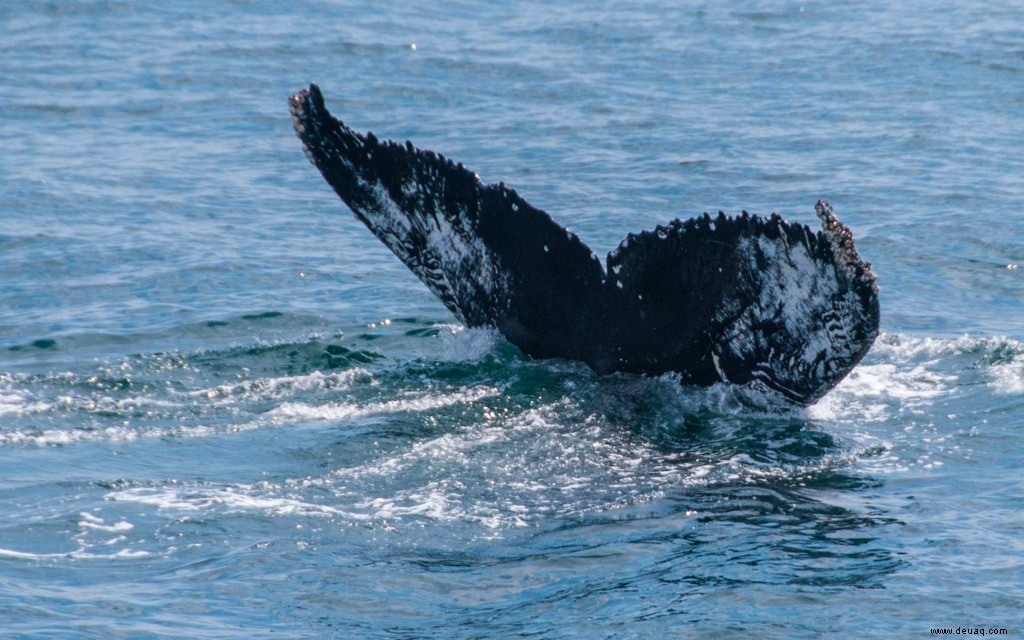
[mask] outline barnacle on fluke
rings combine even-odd
[[[493,326],[528,355],[582,360],[600,373],[620,371],[656,375],[676,371],[684,384],[710,385],[719,382],[748,385],[804,406],[813,402],[839,382],[864,356],[878,334],[879,308],[876,281],[869,264],[859,258],[851,233],[823,200],[815,206],[823,228],[816,232],[804,225],[788,223],[777,215],[703,216],[630,235],[606,258],[606,268],[581,240],[503,184],[483,184],[476,174],[438,154],[355,132],[331,116],[316,84],[290,98],[295,129],[309,158],[350,209],[467,326]]]

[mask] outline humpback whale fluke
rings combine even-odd
[[[295,129],[309,158],[352,212],[468,327],[493,326],[530,357],[579,359],[600,373],[619,371],[655,375],[676,371],[684,384],[709,385],[723,381],[776,392],[795,404],[809,405],[833,387],[863,358],[879,332],[878,291],[870,265],[860,260],[851,234],[824,200],[815,206],[822,230],[789,223],[776,215],[704,216],[629,235],[606,259],[606,268],[581,240],[503,184],[483,184],[475,173],[437,153],[355,132],[329,114],[318,86],[312,85],[289,100]]]

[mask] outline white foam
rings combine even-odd
[[[235,485],[224,487],[178,487],[136,488],[112,492],[103,497],[108,500],[152,506],[162,510],[193,512],[202,512],[217,510],[228,513],[257,512],[278,516],[319,516],[338,517],[348,520],[366,520],[367,516],[324,505],[307,502],[294,498],[259,495],[262,488],[254,485]]]
[[[1006,395],[1024,394],[1024,363],[995,365],[989,368],[988,372],[990,379],[988,385],[996,393]]]
[[[393,526],[405,518],[474,523],[488,531],[487,537],[502,536],[501,529],[529,526],[536,518],[607,510],[648,500],[664,493],[666,487],[712,482],[721,478],[701,478],[713,469],[694,469],[677,456],[622,434],[618,425],[610,425],[596,416],[584,416],[582,425],[564,416],[578,409],[570,399],[563,400],[510,415],[499,411],[493,419],[418,442],[412,446],[353,467],[340,469],[315,482],[338,495],[370,495],[355,505],[374,519],[389,520]]]
[[[262,378],[217,386],[186,392],[188,396],[208,399],[218,404],[232,404],[241,399],[253,398],[263,400],[274,399],[293,394],[327,389],[336,390],[348,389],[357,381],[370,381],[374,378],[368,370],[361,368],[356,368],[337,372],[325,373],[318,371],[303,375]]]
[[[439,521],[452,520],[458,518],[458,511],[450,506],[444,489],[440,487],[438,483],[430,483],[425,489],[402,492],[394,498],[379,497],[358,503],[358,507],[366,509],[372,509],[376,518],[390,519],[411,516],[424,517]]]
[[[104,532],[122,532],[132,530],[135,526],[126,521],[122,521],[109,525],[101,518],[97,517],[85,512],[80,513],[81,519],[78,524],[80,528],[85,529]]]
[[[425,411],[462,403],[470,403],[498,394],[498,389],[491,387],[477,387],[449,394],[434,395],[420,394],[407,397],[360,405],[352,403],[331,403],[324,405],[316,405],[288,402],[280,405],[268,414],[271,419],[279,421],[307,420],[312,421],[340,421],[360,418],[382,414]]]
[[[264,422],[256,421],[215,427],[203,425],[166,427],[135,428],[125,425],[94,429],[64,429],[14,430],[0,433],[0,445],[41,446],[67,446],[81,443],[100,442],[130,442],[145,439],[168,438],[197,438],[249,431],[264,426]]]
[[[932,371],[920,366],[907,370],[901,370],[893,364],[862,365],[853,371],[832,391],[806,410],[806,415],[813,420],[853,422],[882,422],[890,419],[894,412],[904,409],[927,406],[940,396],[950,393],[957,377]]]
[[[974,355],[998,352],[1006,352],[1012,356],[1014,362],[1024,362],[1024,343],[1011,338],[964,335],[953,338],[941,338],[910,336],[899,334],[882,334],[873,347],[872,352],[881,355],[886,361],[919,361],[924,358],[931,358],[930,362],[936,363],[947,357],[957,355]]]
[[[958,375],[931,370],[927,365],[918,365],[907,368],[902,368],[894,364],[879,364],[875,365],[863,365],[850,374],[842,383],[842,391],[864,397],[893,398],[901,400],[933,399],[951,392],[958,380]]]
[[[90,550],[100,546],[108,548],[125,543],[127,539],[124,533],[133,529],[135,525],[123,520],[108,525],[103,518],[82,511],[78,525],[80,530],[73,538],[76,548],[68,552],[38,553],[26,552],[0,547],[0,557],[33,561],[63,559],[80,560],[103,559],[133,559],[150,556],[150,552],[142,550],[121,549],[112,553],[95,553]],[[94,540],[95,535],[104,533],[111,533],[116,535],[98,541]]]
[[[67,557],[68,554],[61,553],[41,554],[25,552],[2,548],[0,548],[0,557],[30,560],[38,560],[50,558],[60,558]]]
[[[994,393],[1006,395],[1024,394],[1024,343],[1011,339],[964,335],[956,338],[939,338],[884,334],[876,342],[869,357],[875,364],[861,364],[832,391],[806,412],[808,416],[816,420],[861,421],[876,422],[890,419],[898,412],[922,413],[940,399],[971,385],[976,371],[984,376],[986,386]]]
[[[245,432],[294,420],[331,421],[345,420],[383,414],[425,411],[462,403],[472,403],[500,392],[494,387],[478,387],[448,394],[433,395],[414,393],[395,399],[365,404],[343,402],[318,405],[286,401],[263,416],[247,421],[224,425],[187,425],[163,427],[134,427],[128,419],[122,424],[99,428],[14,429],[0,432],[0,445],[31,446],[64,446],[93,442],[126,442],[159,438],[200,438]],[[312,375],[293,378],[271,379],[266,388],[283,394],[301,389],[336,388],[331,386],[348,384],[365,374],[353,369],[350,375]],[[242,383],[238,388],[240,393],[260,393],[253,387]],[[207,391],[197,391],[195,395],[202,397]],[[214,394],[222,393],[213,387]],[[228,388],[224,393],[232,393]]]
[[[87,560],[130,559],[137,559],[152,556],[150,552],[142,550],[123,549],[110,554],[98,554],[89,552],[82,548],[67,552],[49,553],[32,553],[0,548],[0,557],[37,561],[58,559]]]
[[[218,406],[230,406],[246,400],[272,400],[299,393],[328,389],[343,390],[360,380],[372,380],[372,375],[365,369],[357,368],[339,372],[324,373],[318,371],[305,375],[264,378],[183,392],[169,391],[169,398],[140,395],[117,399],[108,395],[82,395],[67,393],[55,397],[52,402],[35,401],[29,391],[13,388],[0,388],[0,416],[22,416],[39,413],[59,413],[119,414],[126,416],[122,424],[93,428],[18,428],[0,431],[0,445],[61,446],[92,442],[126,442],[152,438],[195,438],[247,431],[266,425],[263,418],[224,426],[188,425],[161,427],[132,426],[134,414],[142,414],[147,418],[153,410],[169,415],[194,407],[199,400]],[[47,377],[50,381],[75,382],[79,378],[73,374],[53,374]],[[9,386],[26,382],[2,373],[0,384]],[[67,422],[81,423],[69,416]]]
[[[0,416],[8,415],[15,416],[26,415],[36,413],[43,413],[52,409],[52,405],[48,403],[37,401],[33,401],[26,393],[12,390],[0,390]]]

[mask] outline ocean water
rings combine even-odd
[[[22,0],[0,4],[0,620],[4,638],[579,638],[928,636],[936,628],[1024,631],[1024,12],[1016,1],[842,2],[437,3]],[[599,377],[578,363],[530,360],[492,332],[464,329],[398,261],[351,216],[304,157],[288,118],[287,97],[312,82],[320,84],[333,111],[356,128],[445,153],[492,182],[503,180],[604,254],[629,232],[708,211],[771,213],[813,224],[815,200],[829,198],[880,278],[883,333],[861,366],[820,402],[804,411],[758,411],[731,388],[685,389],[669,378]]]

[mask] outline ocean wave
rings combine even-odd
[[[0,546],[0,558],[8,558],[21,560],[38,561],[68,560],[75,561],[102,560],[130,560],[150,557],[153,552],[143,549],[131,548],[126,534],[134,529],[134,524],[120,518],[117,522],[109,523],[93,513],[80,512],[77,521],[78,530],[71,535],[70,542],[73,548],[66,551],[52,552],[25,551]]]
[[[313,503],[298,498],[277,496],[268,493],[265,485],[233,485],[229,486],[175,485],[167,486],[130,488],[111,492],[103,496],[106,500],[150,506],[169,511],[198,512],[244,513],[257,512],[273,516],[320,516],[337,517],[347,520],[362,521],[368,518],[362,514],[349,512],[333,506]]]
[[[291,402],[284,403],[267,413],[270,419],[279,422],[300,420],[313,421],[331,421],[348,420],[382,414],[390,414],[406,412],[420,412],[445,407],[456,404],[470,403],[498,394],[498,389],[491,387],[469,388],[455,393],[437,395],[420,392],[404,392],[406,396],[378,402],[359,404],[345,402],[341,403],[314,404]]]
[[[852,421],[885,422],[901,412],[923,412],[948,397],[969,392],[978,384],[1002,394],[1024,393],[1024,344],[1011,338],[964,335],[956,338],[921,337],[896,334],[883,334],[863,363],[852,371],[833,391],[806,411],[815,420],[848,422]]]
[[[355,382],[374,382],[373,374],[366,369],[358,367],[352,369],[324,372],[316,371],[306,374],[259,378],[188,391],[183,395],[202,400],[207,400],[221,404],[230,404],[252,400],[267,401],[291,396],[295,394],[332,390],[336,391],[349,389]]]

